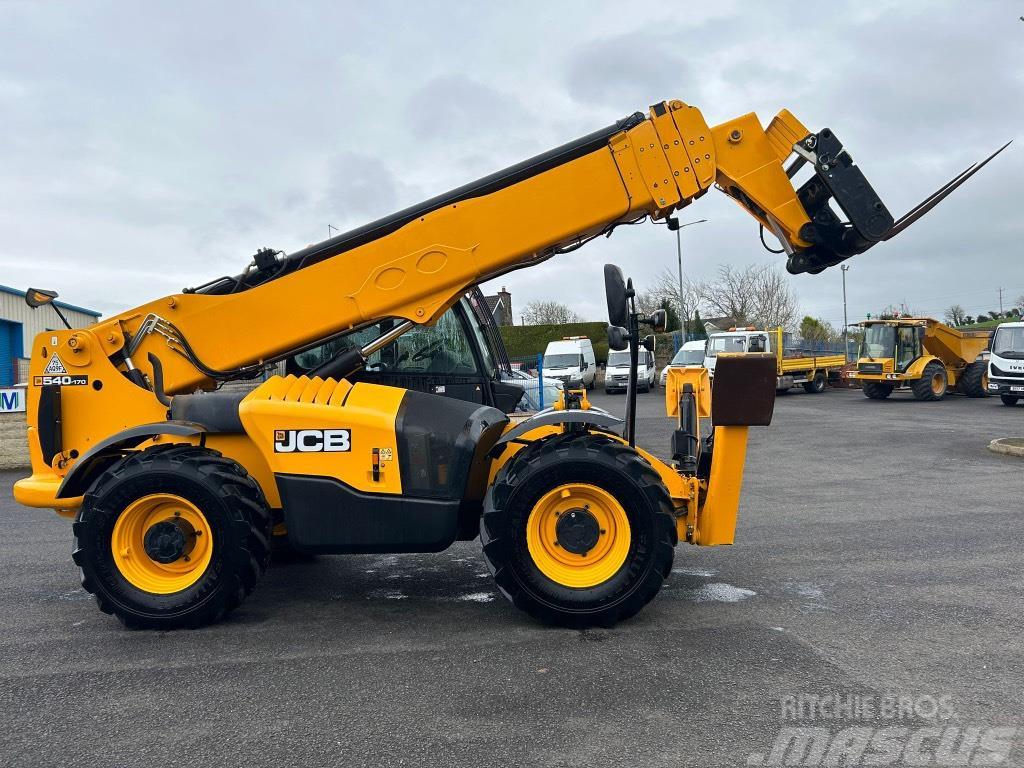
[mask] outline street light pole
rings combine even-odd
[[[849,265],[841,264],[842,281],[843,295],[844,317],[844,360],[849,363],[848,332],[847,301],[846,288],[846,272],[850,269]]]
[[[678,283],[679,313],[681,328],[681,337],[682,343],[686,342],[687,331],[686,328],[688,318],[683,305],[683,278],[681,244],[681,236],[680,232],[683,227],[690,226],[696,224],[705,223],[708,219],[702,219],[684,224],[680,224],[678,219],[674,217],[667,217],[666,223],[670,230],[675,230],[677,237]]]

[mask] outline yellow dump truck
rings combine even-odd
[[[989,346],[990,331],[961,331],[929,318],[898,318],[892,319],[867,320],[858,324],[864,332],[855,377],[862,382],[864,395],[871,399],[886,399],[895,389],[908,388],[917,400],[940,401],[951,388],[970,397],[986,397],[988,393],[987,366],[983,353]]]
[[[725,332],[711,334],[708,339],[704,364],[713,380],[716,360],[719,353],[772,354],[776,361],[776,391],[781,394],[800,384],[807,393],[822,393],[827,386],[830,373],[839,370],[846,362],[845,355],[817,355],[800,352],[785,352],[784,329],[760,330],[749,327],[737,327]]]

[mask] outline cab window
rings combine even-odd
[[[407,332],[389,345],[374,353],[368,359],[365,369],[366,373],[437,374],[471,375],[478,373],[478,367],[461,319],[453,307],[446,312],[434,326],[418,326]],[[309,371],[345,351],[359,348],[395,327],[402,320],[390,318],[345,335],[314,349],[296,356],[293,361],[300,370]]]

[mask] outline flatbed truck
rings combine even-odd
[[[709,335],[704,364],[713,380],[716,360],[719,352],[761,354],[768,353],[774,355],[776,360],[776,390],[781,394],[798,385],[802,386],[806,392],[814,394],[823,392],[833,371],[838,372],[846,363],[845,355],[828,354],[824,355],[785,352],[784,330],[780,327],[772,330],[761,330],[753,328],[732,328],[724,332]]]

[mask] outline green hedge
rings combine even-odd
[[[585,336],[591,339],[594,346],[596,362],[600,365],[605,365],[608,356],[607,325],[601,322],[585,322],[563,325],[503,326],[499,329],[509,357],[515,359],[543,354],[549,341],[556,341],[568,336]],[[671,334],[657,334],[657,359],[659,366],[664,365],[673,354],[672,338]]]
[[[549,342],[556,341],[569,336],[584,336],[590,338],[593,344],[597,363],[602,364],[606,361],[608,352],[606,324],[601,322],[583,322],[561,325],[503,326],[499,329],[508,354],[510,358],[519,358],[543,354]]]

